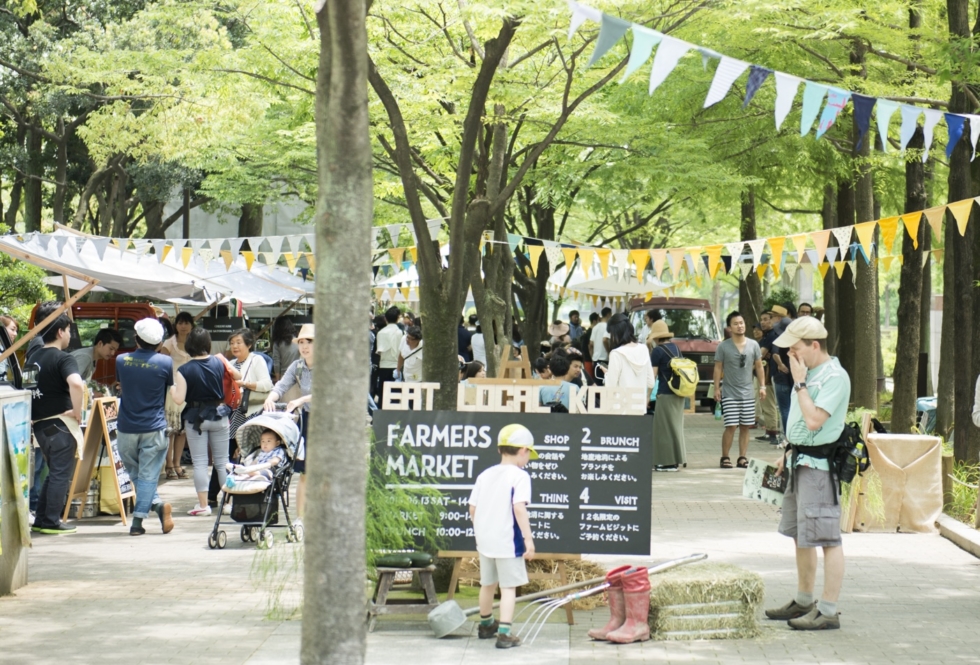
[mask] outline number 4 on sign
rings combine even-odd
[[[579,497],[581,502],[587,504],[589,501],[589,488],[585,487]]]

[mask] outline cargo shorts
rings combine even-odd
[[[797,539],[797,546],[801,548],[824,547],[834,547],[842,545],[840,525],[841,508],[836,486],[832,481],[830,472],[801,466],[795,469],[790,489],[785,492],[782,508],[782,514],[778,529],[779,533]]]

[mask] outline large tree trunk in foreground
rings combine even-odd
[[[369,353],[362,317],[351,316],[348,323],[336,321],[336,312],[364,312],[369,298],[371,269],[372,181],[371,148],[368,131],[366,6],[364,0],[317,2],[317,20],[320,30],[320,51],[316,103],[318,190],[316,210],[316,343],[312,412],[310,417],[305,510],[306,531],[301,661],[304,665],[317,664],[345,665],[363,663],[366,649],[365,546],[365,499],[368,453],[365,424],[368,389]]]
[[[28,129],[26,140],[27,159],[27,174],[24,190],[24,208],[25,232],[41,231],[42,207],[42,179],[43,174],[42,147],[42,133],[40,128],[32,127]]]
[[[878,370],[878,347],[880,343],[880,334],[877,303],[878,295],[877,263],[869,264],[859,251],[856,262],[857,270],[853,329],[854,337],[854,371],[851,375],[851,401],[854,406],[877,410]],[[855,211],[857,224],[875,220],[873,196],[873,173],[867,158],[870,153],[871,140],[865,139],[858,157],[860,161],[855,190]],[[856,137],[857,129],[855,124],[854,132]]]
[[[920,323],[923,274],[922,262],[923,238],[932,231],[924,220],[919,227],[917,235],[917,248],[913,247],[913,241],[907,232],[902,231],[902,249],[903,263],[901,267],[897,327],[896,360],[893,375],[894,384],[891,429],[897,433],[910,433],[915,420],[918,376],[918,363],[921,327]],[[906,193],[905,212],[917,212],[927,208],[927,198],[925,188],[924,165],[918,158],[906,161]],[[921,149],[924,143],[923,133],[921,127],[914,134],[909,147]]]
[[[246,203],[242,205],[242,211],[239,219],[238,232],[238,237],[257,237],[263,235],[263,204]],[[252,252],[258,251],[258,247],[251,247]]]

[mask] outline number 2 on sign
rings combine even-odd
[[[583,437],[581,443],[584,444],[591,444],[591,432],[590,428],[584,427],[582,429],[583,433]]]
[[[589,501],[589,488],[585,487],[579,497],[581,502],[587,504]]]

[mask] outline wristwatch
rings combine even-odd
[[[794,390],[795,392],[799,392],[801,390],[806,388],[807,386],[805,382],[798,382],[794,384]]]

